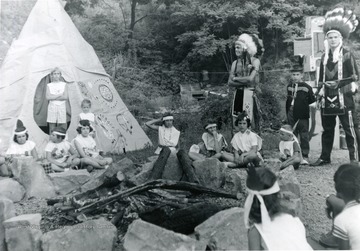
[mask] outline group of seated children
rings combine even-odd
[[[203,160],[207,158],[216,158],[222,161],[224,161],[229,168],[242,167],[246,167],[250,163],[256,166],[261,166],[264,162],[262,155],[261,156],[262,140],[260,136],[250,130],[251,123],[250,119],[245,112],[238,116],[234,124],[237,128],[238,132],[233,137],[231,141],[231,150],[228,152],[228,145],[223,135],[217,131],[217,123],[210,121],[204,127],[205,131],[202,136],[202,141],[198,144],[192,145],[189,151],[189,156],[191,160]],[[279,159],[281,160],[280,171],[291,165],[297,170],[301,164],[308,164],[302,157],[301,150],[299,142],[294,134],[290,125],[283,125],[279,131],[280,139],[279,148],[280,154]]]
[[[206,158],[215,158],[227,162],[227,166],[231,168],[236,167],[246,167],[250,162],[256,166],[261,166],[263,162],[263,159],[260,153],[262,143],[262,139],[255,133],[249,129],[251,125],[250,119],[245,112],[238,116],[235,122],[235,126],[237,127],[238,131],[233,137],[231,141],[232,152],[228,152],[227,149],[228,145],[223,135],[217,132],[217,124],[214,122],[210,122],[205,125],[206,132],[203,133],[202,138],[202,142],[197,145],[192,146],[189,151],[189,157],[193,160],[202,160]]]
[[[66,139],[66,129],[61,126],[53,127],[49,136],[49,141],[45,148],[46,159],[50,165],[50,169],[48,164],[43,164],[46,172],[63,172],[72,169],[86,168],[90,173],[94,168],[99,169],[107,168],[112,162],[112,158],[104,157],[102,156],[102,152],[98,150],[95,140],[95,132],[93,128],[94,118],[94,114],[90,112],[91,104],[90,100],[86,99],[82,101],[81,106],[83,111],[79,116],[79,123],[77,129],[78,135],[69,143]],[[5,155],[0,155],[0,176],[12,176],[11,165],[12,157],[21,156],[32,156],[35,160],[39,160],[34,141],[28,140],[29,135],[21,120],[18,120],[13,140]]]

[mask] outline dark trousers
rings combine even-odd
[[[297,125],[293,133],[300,141],[300,145],[303,156],[308,156],[310,147],[309,144],[309,119],[300,119],[294,118],[292,109],[290,109],[287,116],[288,122],[293,128],[297,121]]]
[[[359,160],[359,151],[358,142],[360,142],[360,136],[358,128],[358,122],[354,114],[354,109],[345,109],[345,115],[326,115],[328,116],[321,115],[323,131],[322,136],[322,152],[320,157],[322,160],[331,161],[331,153],[333,145],[334,140],[334,136],[336,121],[336,116],[338,116],[345,132],[346,141],[349,153],[350,160]]]
[[[149,177],[150,181],[151,180],[161,179],[163,174],[164,169],[168,159],[171,153],[171,150],[167,147],[163,147],[160,153],[158,158],[155,162],[151,173]],[[177,157],[180,163],[180,165],[189,182],[196,183],[200,183],[196,175],[193,167],[192,166],[192,162],[185,151],[181,149],[177,152]]]

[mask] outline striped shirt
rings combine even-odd
[[[335,218],[334,223],[333,235],[338,238],[347,241],[348,239],[351,250],[360,250],[360,203],[355,201],[349,201],[346,205],[343,211]]]

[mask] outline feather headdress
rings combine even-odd
[[[325,18],[323,29],[326,37],[330,33],[335,32],[342,36],[342,38],[348,38],[351,33],[356,30],[358,24],[358,20],[357,20],[355,15],[352,10],[346,9],[342,7],[338,7],[333,10],[326,13]],[[338,47],[334,50],[333,55],[333,62],[336,63],[339,59],[340,52],[343,43],[341,39]],[[323,63],[326,65],[328,60],[330,47],[326,38],[324,41],[325,54]]]
[[[325,20],[323,28],[323,30],[326,35],[330,32],[332,31],[336,31],[340,33],[344,39],[348,38],[350,34],[351,33],[356,30],[356,28],[358,24],[358,20],[356,19],[356,15],[354,14],[352,10],[346,9],[342,7],[338,7],[333,10],[327,12],[325,16]]]
[[[243,33],[244,34],[240,35],[237,41],[238,41],[246,45],[246,49],[248,53],[252,56],[260,56],[262,55],[264,51],[263,47],[263,43],[261,39],[255,34],[251,34]]]

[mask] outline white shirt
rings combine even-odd
[[[80,120],[88,120],[93,123],[95,120],[95,115],[93,113],[89,112],[87,113],[81,113],[79,114]]]
[[[170,148],[170,150],[174,151],[178,143],[180,135],[180,131],[179,131],[174,127],[173,126],[169,128],[168,128],[163,125],[164,126],[159,126],[158,132],[159,140],[159,147],[156,149],[155,154],[159,154],[163,146],[166,146]]]
[[[272,218],[271,223],[267,225],[267,229],[264,229],[262,224],[255,224],[256,229],[258,230],[266,247],[262,247],[267,250],[313,250],[306,240],[306,233],[305,228],[303,224],[298,217],[294,217],[290,214],[280,213]]]
[[[343,211],[335,217],[334,222],[334,227],[333,234],[334,236],[343,240],[349,240],[350,245],[350,249],[355,250],[360,250],[360,204],[355,201],[351,201],[347,203]]]
[[[242,150],[240,151],[245,152],[246,152],[250,151],[251,147],[256,146],[258,146],[258,138],[257,134],[254,133],[249,130],[247,130],[243,133],[239,132],[234,135],[232,140],[231,143],[231,144],[236,151]],[[259,146],[258,149],[259,150],[260,150]]]
[[[32,141],[28,140],[23,144],[22,145],[15,142],[11,142],[10,146],[7,151],[6,154],[19,155],[25,155],[25,152],[28,152],[30,155],[30,152],[34,149],[36,144]]]
[[[54,82],[50,83],[47,85],[49,89],[50,94],[55,95],[60,95],[64,93],[65,92],[66,84],[67,83],[63,82],[59,81],[61,82]],[[66,102],[64,101],[66,100],[50,100],[53,104],[60,105]]]
[[[97,150],[96,143],[94,139],[90,136],[84,137],[80,134],[78,134],[76,138],[73,139],[72,143],[75,149],[77,150],[75,145],[75,141],[80,145],[85,154],[85,155],[96,158],[99,154]]]
[[[56,143],[49,141],[45,148],[45,152],[50,152],[55,160],[61,163],[65,162],[70,155],[70,147],[71,147],[70,143],[64,140],[59,143]]]

